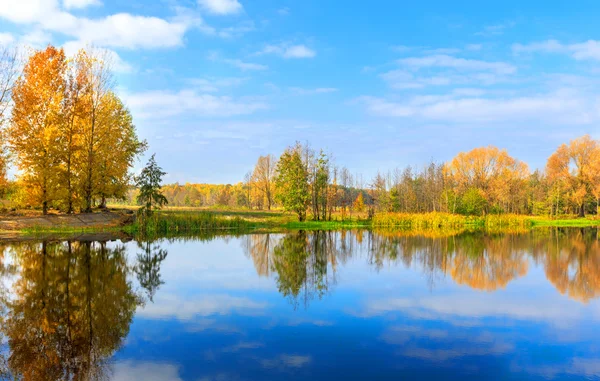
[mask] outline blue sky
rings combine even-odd
[[[88,44],[111,51],[118,82],[118,91],[132,111],[139,135],[150,143],[150,150],[168,173],[166,182],[239,182],[261,154],[278,154],[298,139],[331,152],[337,163],[368,179],[378,171],[408,165],[419,166],[432,159],[445,162],[459,151],[490,144],[508,149],[512,155],[529,163],[532,168],[543,168],[546,159],[559,144],[587,133],[597,138],[600,115],[600,34],[596,25],[600,4],[594,1],[506,1],[494,3],[475,1],[425,1],[408,4],[396,1],[360,1],[179,0],[149,1],[79,0],[0,0],[0,43],[16,43],[39,49],[49,43],[64,46],[68,54]]]

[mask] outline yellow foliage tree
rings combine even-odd
[[[100,116],[99,123],[104,129],[102,138],[98,147],[96,165],[98,181],[92,194],[100,199],[100,207],[105,208],[107,198],[123,198],[127,191],[129,180],[129,171],[136,156],[146,149],[146,141],[140,142],[136,134],[130,112],[113,92],[109,92],[103,98],[99,112]]]
[[[14,104],[8,136],[10,146],[15,154],[21,182],[25,188],[30,202],[41,206],[45,215],[51,205],[70,213],[78,206],[80,210],[90,212],[95,200],[100,200],[100,205],[104,206],[108,197],[124,197],[129,183],[129,171],[135,157],[145,149],[146,143],[138,140],[130,113],[113,91],[109,64],[100,55],[82,50],[71,60],[67,60],[63,51],[50,46],[44,50],[33,53],[26,64],[22,75],[17,81],[12,94]],[[2,173],[4,156],[0,155],[0,176]]]
[[[549,157],[546,167],[547,174],[552,184],[564,184],[565,192],[570,199],[571,203],[575,205],[580,216],[585,216],[585,207],[587,199],[593,197],[598,200],[596,189],[600,184],[600,143],[589,136],[589,134],[577,139],[571,140],[569,144],[563,144]]]
[[[111,92],[112,84],[112,76],[109,63],[98,54],[91,54],[85,51],[81,51],[76,60],[77,76],[82,85],[82,116],[79,127],[82,139],[82,149],[78,164],[80,171],[80,182],[79,186],[82,200],[82,211],[91,212],[95,191],[102,179],[97,166],[100,159],[100,152],[110,141],[107,111],[106,106],[107,98]]]
[[[508,155],[507,150],[501,150],[493,146],[476,148],[468,152],[461,152],[450,162],[445,167],[446,174],[456,186],[458,193],[462,194],[468,190],[474,188],[480,190],[488,202],[499,206],[510,211],[516,209],[525,182],[529,174],[528,165]]]
[[[16,82],[12,95],[14,103],[11,122],[8,131],[8,140],[18,159],[17,164],[32,200],[42,205],[43,213],[47,214],[49,204],[54,198],[58,183],[56,174],[59,134],[59,127],[63,122],[63,115],[62,110],[65,91],[65,74],[67,67],[67,62],[63,50],[50,46],[44,50],[36,52],[30,57],[23,70],[23,74]]]
[[[365,206],[363,194],[364,193],[360,192],[354,202],[354,210],[355,210],[360,213],[362,213],[364,210]]]

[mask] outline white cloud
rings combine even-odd
[[[239,86],[248,80],[248,78],[236,77],[225,77],[223,78],[194,78],[189,80],[190,84],[202,92],[207,92],[211,93],[220,91],[221,89]]]
[[[189,26],[184,23],[178,22],[169,22],[163,19],[154,17],[136,16],[125,13],[120,13],[98,20],[81,19],[78,24],[76,30],[68,31],[68,33],[82,41],[102,46],[128,48],[145,48],[168,47],[178,46],[182,44],[182,38]]]
[[[478,51],[482,49],[483,47],[483,45],[481,44],[469,44],[465,46],[465,49],[471,51]]]
[[[100,53],[110,66],[116,73],[130,73],[133,71],[133,67],[128,63],[121,58],[116,52],[110,49],[92,47],[80,41],[71,41],[64,44],[63,47],[66,55],[71,57],[75,56],[78,51],[83,48],[91,49]]]
[[[4,0],[0,0],[0,17],[18,24],[32,25],[39,29],[65,35],[80,41],[98,46],[128,48],[132,49],[141,48],[173,47],[182,45],[183,36],[187,30],[198,23],[198,18],[180,17],[176,20],[170,21],[156,17],[139,16],[126,13],[120,13],[101,18],[93,19],[82,17],[77,17],[60,9],[58,0],[23,0],[16,2]],[[78,4],[84,1],[78,0]]]
[[[594,40],[589,40],[584,42],[571,44],[563,44],[556,40],[547,40],[545,41],[528,44],[514,44],[512,47],[513,52],[517,54],[522,53],[533,53],[537,52],[550,53],[567,54],[578,60],[593,60],[600,61],[600,41]]]
[[[114,366],[114,372],[111,378],[115,381],[140,380],[155,381],[180,381],[182,380],[179,374],[179,366],[167,363],[156,363],[132,361],[119,361]]]
[[[506,30],[511,28],[515,26],[517,24],[513,21],[509,21],[509,22],[486,26],[482,31],[476,33],[476,35],[489,37],[490,36],[495,36],[503,34]]]
[[[300,368],[309,365],[312,361],[311,356],[306,356],[286,354],[284,354],[272,359],[264,359],[260,360],[263,367],[271,369]]]
[[[297,45],[286,48],[283,54],[284,59],[285,58],[311,58],[316,56],[316,54],[314,50],[310,49],[304,45]]]
[[[206,10],[210,13],[218,15],[223,15],[236,14],[242,11],[243,7],[238,0],[198,0],[198,3]]]
[[[594,123],[600,121],[600,97],[573,90],[565,89],[548,93],[525,96],[498,98],[489,97],[485,98],[474,94],[454,93],[443,96],[413,97],[402,101],[397,101],[374,97],[363,97],[359,99],[371,114],[388,117],[413,117],[421,119],[461,123],[496,122],[537,122],[542,121],[549,124],[574,125]]]
[[[225,59],[224,62],[239,69],[243,71],[261,71],[266,70],[269,68],[265,65],[260,64],[245,62],[244,61],[237,59]]]
[[[227,38],[227,39],[240,37],[241,36],[256,29],[255,25],[252,21],[248,21],[238,25],[219,29],[215,34],[222,38]]]
[[[290,90],[293,93],[299,95],[305,95],[324,94],[337,92],[338,90],[337,88],[325,87],[316,88],[312,89],[309,89],[297,87],[291,87]]]
[[[12,34],[8,33],[0,33],[0,46],[4,45],[8,45],[12,44],[15,40],[14,36]]]
[[[273,45],[268,45],[261,51],[257,53],[257,55],[270,54],[274,54],[287,59],[300,58],[312,58],[316,56],[316,52],[304,45],[291,45],[284,43],[285,44]]]
[[[63,0],[63,4],[66,9],[82,9],[91,6],[98,6],[102,5],[102,2],[98,0]]]
[[[562,299],[558,302],[550,303],[544,299],[539,299],[534,302],[530,300],[526,303],[506,294],[488,294],[475,293],[468,295],[461,295],[427,296],[419,298],[392,298],[367,301],[364,311],[357,315],[367,317],[384,315],[390,312],[402,311],[416,314],[438,320],[454,317],[469,319],[482,319],[493,316],[503,316],[514,319],[532,321],[542,321],[560,324],[570,324],[580,319],[584,314],[585,307],[567,299]]]
[[[419,57],[411,57],[398,60],[398,64],[416,69],[429,68],[449,68],[458,70],[473,71],[488,71],[504,75],[516,72],[516,68],[512,65],[502,62],[492,62],[479,60],[459,58],[442,54]]]
[[[477,72],[473,73],[458,74],[452,73],[439,73],[427,75],[416,75],[410,71],[402,69],[389,71],[381,74],[380,77],[387,82],[389,86],[395,89],[421,89],[430,86],[447,86],[452,85],[487,86],[496,84],[508,80],[507,76],[494,73]]]
[[[235,100],[230,97],[199,93],[195,90],[188,89],[177,92],[174,92],[165,90],[151,91],[129,94],[124,94],[124,99],[135,117],[149,119],[167,118],[188,113],[203,117],[228,117],[251,114],[257,111],[269,108],[264,102],[255,100]]]
[[[40,49],[46,46],[52,42],[52,36],[51,34],[40,29],[34,29],[20,38],[20,42],[29,47],[36,49]]]
[[[4,18],[15,23],[30,23],[38,21],[57,12],[58,7],[57,0],[21,0],[17,1],[11,0],[0,0],[0,17]]]
[[[225,315],[229,314],[234,311],[239,314],[246,315],[255,315],[261,313],[263,309],[267,306],[266,303],[256,302],[244,297],[236,297],[228,295],[203,295],[184,299],[179,295],[162,293],[156,296],[155,303],[149,304],[139,309],[136,316],[154,319],[176,318],[180,320],[193,320],[196,316]]]

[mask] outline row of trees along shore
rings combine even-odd
[[[169,204],[177,206],[225,206],[264,210],[280,208],[296,213],[301,221],[310,216],[317,220],[331,219],[333,213],[341,213],[342,219],[357,213],[403,212],[410,213],[441,212],[475,215],[494,213],[511,213],[536,215],[597,214],[600,202],[600,143],[587,135],[562,145],[548,158],[545,170],[531,172],[526,164],[512,157],[504,150],[491,146],[460,153],[448,163],[430,163],[419,169],[408,167],[378,174],[371,181],[364,181],[362,175],[353,175],[347,168],[336,166],[326,152],[298,143],[287,148],[278,159],[271,155],[261,156],[242,182],[232,185],[192,184],[164,186],[162,190]],[[48,45],[46,49],[33,52],[22,66],[15,50],[0,48],[0,190],[10,195],[18,204],[40,207],[45,213],[52,207],[68,213],[76,211],[90,212],[94,205],[105,207],[108,199],[132,203],[139,191],[132,186],[130,170],[136,157],[148,147],[137,137],[131,114],[116,94],[109,61],[101,52],[81,50],[72,58],[67,58],[63,50]],[[18,170],[18,181],[13,185],[7,181],[6,171],[11,161]]]
[[[163,186],[162,190],[171,206],[248,208],[258,210],[285,209],[296,213],[301,220],[310,217],[316,220],[330,219],[333,213],[341,214],[341,218],[385,212],[419,213],[442,212],[469,215],[497,214],[506,213],[552,216],[597,214],[600,200],[600,143],[587,135],[561,145],[548,159],[545,169],[531,172],[527,164],[510,156],[507,151],[492,146],[476,148],[468,152],[462,152],[447,163],[432,162],[420,168],[406,167],[378,174],[368,182],[360,175],[351,173],[347,168],[335,166],[325,152],[312,149],[308,144],[297,144],[286,149],[278,160],[273,154],[259,157],[253,170],[247,173],[243,181],[233,185],[201,184],[172,184]],[[131,203],[134,199],[136,191],[132,190],[128,196]]]
[[[45,215],[51,207],[70,213],[75,211],[90,212],[93,206],[105,207],[107,199],[124,197],[131,183],[130,169],[136,157],[146,149],[147,144],[137,137],[131,114],[114,91],[115,85],[111,71],[110,60],[101,51],[81,50],[71,59],[62,50],[49,45],[45,50],[33,51],[21,66],[17,51],[6,48],[0,51],[0,109],[1,139],[0,172],[2,185],[6,188],[6,169],[11,160],[19,172],[13,196],[21,204],[41,207]]]

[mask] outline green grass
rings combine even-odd
[[[600,220],[591,218],[580,218],[558,219],[531,217],[532,222],[534,227],[589,227],[600,226]]]
[[[360,220],[306,221],[300,222],[292,215],[279,212],[267,212],[239,211],[231,212],[219,211],[215,212],[201,211],[163,210],[155,213],[148,221],[145,230],[146,234],[169,234],[186,233],[210,230],[251,231],[273,231],[278,229],[331,230],[346,228],[370,227],[371,223],[367,220]],[[138,233],[144,230],[140,223],[135,223],[124,230],[133,234]]]
[[[600,226],[600,218],[575,218],[555,219],[517,215],[489,215],[484,217],[456,215],[444,213],[427,213],[417,214],[395,213],[379,213],[371,220],[355,216],[351,219],[342,219],[336,214],[333,221],[307,221],[299,222],[295,215],[278,211],[226,210],[215,210],[171,208],[156,212],[147,225],[145,234],[160,236],[180,236],[211,231],[224,233],[269,232],[288,230],[329,230],[363,228],[375,228],[379,230],[396,229],[419,231],[474,229],[484,229],[488,231],[508,231],[516,229],[530,229],[536,227],[579,227]],[[85,233],[124,232],[133,235],[142,234],[143,228],[137,222],[124,227],[95,227],[75,228],[67,226],[39,227],[27,228],[19,232],[27,234],[60,233]]]

